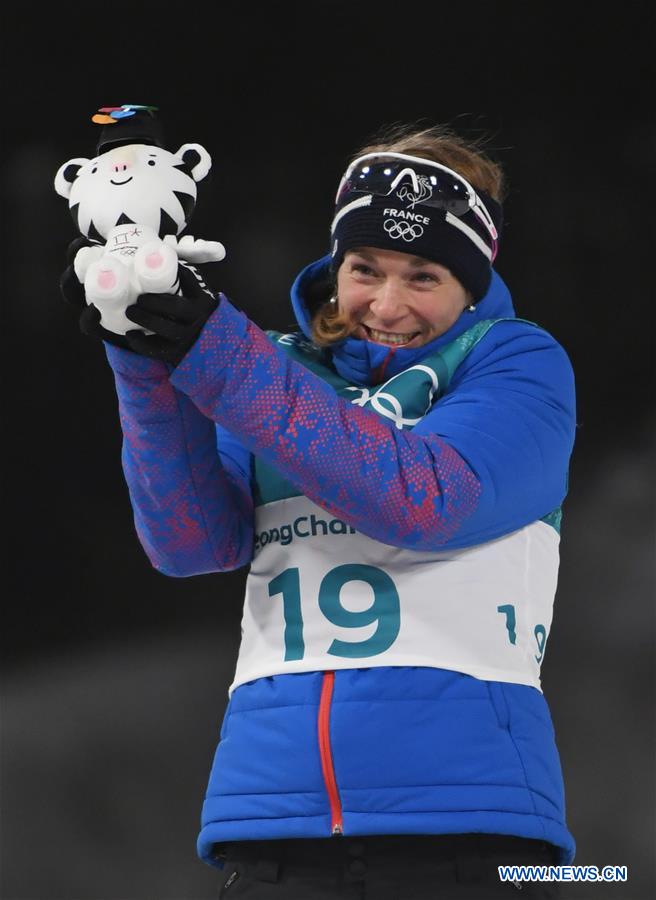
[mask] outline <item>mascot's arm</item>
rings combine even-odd
[[[220,242],[197,239],[190,235],[186,235],[179,239],[172,235],[166,235],[163,240],[176,251],[178,258],[193,264],[198,264],[222,261],[226,255],[225,247]]]
[[[248,476],[228,456],[223,466],[218,452],[215,425],[200,413],[190,399],[173,387],[169,381],[170,367],[164,362],[146,359],[131,352],[106,344],[106,352],[114,373],[124,440],[122,455],[123,467],[133,507],[138,536],[153,566],[162,573],[173,576],[185,576],[236,569],[248,563],[252,555],[253,531],[253,505]]]

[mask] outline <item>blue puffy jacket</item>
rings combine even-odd
[[[282,503],[311,503],[326,514],[332,530],[389,550],[409,569],[413,560],[463,563],[540,524],[542,537],[558,532],[575,426],[574,382],[567,354],[545,330],[515,318],[509,294],[498,274],[474,312],[465,311],[448,332],[421,348],[395,350],[351,338],[321,353],[309,343],[308,286],[326,274],[327,258],[306,268],[293,285],[292,298],[301,334],[267,336],[224,298],[177,369],[108,345],[106,351],[115,374],[124,439],[123,463],[140,539],[155,568],[174,577],[229,570],[256,562],[267,538],[266,553],[292,552],[281,528],[261,529],[258,516]],[[377,834],[486,832],[542,839],[558,847],[562,864],[574,859],[574,841],[566,826],[562,777],[550,714],[536,674],[524,676],[464,662],[469,649],[462,645],[449,664],[401,664],[393,646],[404,598],[381,617],[377,650],[352,651],[347,641],[335,641],[314,668],[299,609],[285,605],[285,659],[272,664],[271,649],[254,643],[245,673],[233,682],[203,810],[198,853],[209,864],[215,861],[215,844],[234,840]],[[376,386],[409,372],[428,372],[431,401],[409,425],[374,397]],[[506,644],[499,653],[515,654],[523,639],[521,609],[509,603],[493,608]],[[525,665],[539,671],[549,628],[532,624]],[[319,598],[322,614],[338,628],[353,626],[340,602],[338,596]],[[295,543],[308,547],[309,521],[316,532],[320,516],[306,516]],[[280,588],[291,605],[290,580]],[[249,676],[260,657],[263,674]]]

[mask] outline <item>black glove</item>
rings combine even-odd
[[[202,286],[198,276],[189,268],[180,265],[179,277],[182,296],[166,294],[143,294],[138,297],[136,303],[126,308],[125,317],[155,334],[146,335],[141,331],[128,331],[125,336],[129,349],[144,356],[161,360],[176,366],[194,344],[207,320],[218,306],[220,300]]]
[[[77,310],[79,314],[79,325],[81,332],[87,336],[104,340],[110,343],[125,349],[130,349],[125,336],[111,332],[100,325],[101,313],[93,304],[87,304],[84,286],[78,279],[74,269],[74,260],[77,253],[82,247],[93,246],[93,242],[82,236],[72,241],[67,248],[67,257],[68,265],[60,280],[60,290],[64,300]]]

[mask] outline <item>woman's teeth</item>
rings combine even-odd
[[[407,343],[415,337],[417,333],[402,334],[398,334],[378,331],[369,327],[365,326],[365,328],[373,341],[380,343],[399,345]]]

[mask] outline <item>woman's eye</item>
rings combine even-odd
[[[365,275],[370,275],[374,274],[373,270],[368,266],[364,264],[360,263],[353,263],[352,266],[352,272],[354,272]]]
[[[438,283],[439,279],[434,274],[427,272],[421,272],[414,275],[414,280],[423,283]]]

